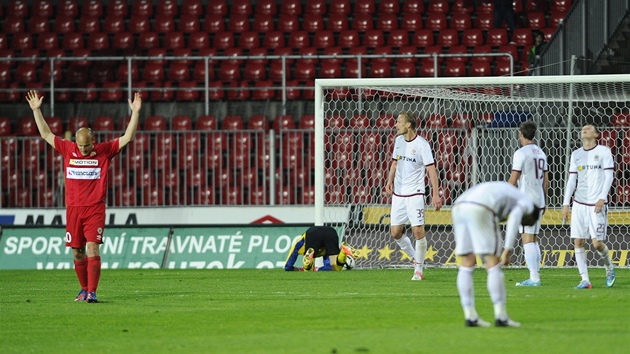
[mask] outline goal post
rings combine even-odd
[[[579,133],[581,126],[587,123],[596,123],[601,130],[599,143],[610,147],[615,157],[615,178],[609,197],[609,218],[608,243],[613,261],[619,266],[630,265],[630,152],[630,75],[585,75],[581,76],[528,76],[506,77],[341,79],[315,79],[315,126],[314,143],[315,225],[343,226],[344,238],[360,251],[357,268],[394,267],[411,267],[411,261],[398,247],[389,233],[389,215],[391,199],[383,194],[389,169],[395,132],[393,128],[395,117],[402,112],[409,112],[418,118],[418,133],[432,145],[440,182],[440,193],[445,205],[439,212],[432,207],[429,182],[426,193],[425,226],[429,248],[425,262],[430,266],[455,266],[455,261],[450,208],[454,200],[469,187],[481,182],[498,180],[507,181],[511,173],[513,153],[519,148],[518,125],[524,120],[533,120],[539,125],[535,140],[548,156],[550,183],[547,207],[539,237],[545,266],[573,266],[573,249],[568,226],[562,224],[561,209],[570,153],[581,145]],[[520,244],[515,251],[511,264],[519,266],[526,265]],[[598,258],[588,251],[588,260],[592,266],[602,265]],[[405,236],[412,236],[408,227]]]

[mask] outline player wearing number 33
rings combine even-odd
[[[593,124],[585,124],[581,131],[582,147],[572,152],[570,160],[569,177],[566,185],[563,206],[563,219],[567,220],[570,213],[569,206],[573,195],[573,208],[570,221],[570,233],[574,243],[575,258],[582,281],[574,288],[579,289],[590,289],[592,286],[589,279],[587,262],[584,245],[586,238],[590,238],[599,256],[604,262],[606,273],[606,287],[612,287],[615,282],[614,266],[610,258],[609,250],[605,244],[608,223],[607,208],[607,197],[613,181],[614,160],[611,151],[608,147],[596,144],[599,133],[598,128]]]
[[[536,205],[542,208],[542,215],[545,212],[545,204],[549,182],[548,177],[548,172],[547,157],[540,147],[533,142],[537,127],[536,123],[532,121],[525,121],[520,125],[519,134],[519,139],[522,147],[514,153],[512,172],[508,182],[530,197]],[[532,226],[521,226],[520,229],[526,263],[530,273],[530,278],[524,281],[517,282],[515,286],[541,286],[540,276],[541,250],[537,239],[541,226],[541,216],[538,221]],[[509,260],[504,256],[502,259],[505,265],[509,264]]]

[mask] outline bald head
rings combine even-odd
[[[91,129],[83,127],[76,131],[75,135],[77,147],[78,147],[83,156],[89,155],[92,151],[94,147],[94,142],[93,133]]]

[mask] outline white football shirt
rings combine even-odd
[[[589,150],[585,150],[583,147],[576,150],[571,154],[569,172],[571,174],[577,174],[577,187],[574,194],[574,200],[583,204],[594,205],[599,200],[604,188],[605,179],[604,170],[614,170],[614,162],[611,150],[607,147],[602,145],[598,145]],[[607,202],[607,190],[606,197],[604,201]]]
[[[406,141],[403,135],[396,137],[392,158],[397,161],[397,167],[394,182],[394,194],[403,197],[425,193],[425,166],[429,166],[435,163],[434,159],[429,143],[423,138],[418,135],[411,141]]]
[[[548,171],[547,158],[545,153],[535,144],[529,144],[522,147],[515,152],[513,158],[513,165],[512,170],[520,172],[520,176],[517,184],[520,191],[526,194],[541,208],[545,206],[545,197],[543,187],[544,173]]]
[[[498,181],[496,182],[487,182],[476,185],[469,189],[457,198],[455,204],[463,202],[467,202],[481,205],[490,210],[503,222],[515,206],[519,206],[523,209],[524,213],[528,214],[532,213],[534,209],[534,205],[531,199],[512,185],[506,182]]]

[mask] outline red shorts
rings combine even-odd
[[[68,206],[66,212],[66,246],[74,248],[84,248],[87,242],[95,242],[101,244],[103,241],[103,234],[106,214],[105,213],[106,205],[103,203],[98,205],[88,206]]]

